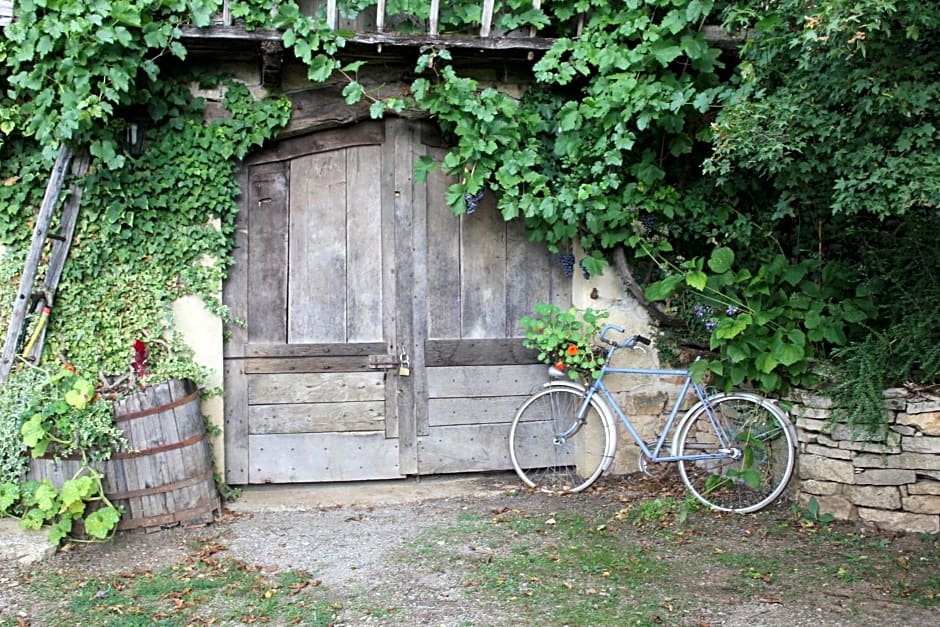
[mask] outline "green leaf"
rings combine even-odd
[[[0,485],[0,513],[7,512],[11,506],[19,500],[20,496],[19,486],[14,483],[7,482]]]
[[[738,363],[750,358],[751,354],[750,347],[743,343],[729,343],[724,346],[724,355],[733,363]]]
[[[95,483],[90,476],[85,475],[81,477],[68,480],[64,482],[60,492],[60,496],[63,508],[67,508],[77,501],[80,502],[92,495],[95,488]]]
[[[384,115],[386,107],[386,103],[383,101],[374,101],[370,106],[369,110],[371,119],[381,119]]]
[[[25,530],[37,530],[42,528],[46,520],[44,512],[37,508],[30,508],[23,516],[20,521],[20,527]]]
[[[805,266],[801,265],[792,265],[787,268],[782,276],[783,280],[793,286],[798,285],[805,275],[807,270]]]
[[[685,282],[692,288],[700,291],[704,290],[707,285],[708,277],[703,271],[692,271],[685,276]]]
[[[437,163],[434,159],[427,155],[422,155],[415,164],[414,169],[414,175],[416,182],[423,184],[426,183],[428,177],[437,167]]]
[[[672,275],[660,281],[655,282],[647,286],[644,291],[644,295],[651,301],[658,301],[666,299],[674,293],[676,289],[685,279],[684,275]]]
[[[771,372],[780,362],[769,352],[764,352],[757,356],[755,363],[759,371],[766,374]]]
[[[740,476],[749,487],[755,490],[760,490],[761,477],[759,472],[756,469],[748,468],[740,472]]]
[[[713,250],[708,261],[708,266],[715,274],[721,274],[730,270],[734,260],[734,253],[729,247],[721,247]]]
[[[720,320],[714,332],[715,339],[725,340],[734,338],[746,330],[753,322],[751,315],[742,313],[734,317],[725,317]]]
[[[192,24],[200,28],[209,26],[217,5],[210,0],[193,0],[189,4],[191,10]]]
[[[43,419],[42,415],[37,413],[24,422],[20,430],[25,445],[30,448],[36,447],[40,441],[47,437],[48,433],[43,424]]]
[[[79,391],[74,389],[71,389],[66,392],[64,397],[66,402],[73,407],[79,410],[82,410],[86,408],[88,400],[86,396]]]
[[[800,346],[788,343],[781,340],[775,340],[773,344],[772,354],[773,358],[785,366],[789,366],[803,359],[805,355],[804,349]]]
[[[58,496],[58,492],[54,486],[46,479],[35,491],[33,498],[38,508],[45,513],[55,513],[58,509],[56,503]]]
[[[100,159],[106,164],[109,169],[118,170],[122,168],[125,162],[125,157],[116,153],[116,143],[112,140],[97,140],[90,143],[89,151],[92,155]]]
[[[743,447],[743,457],[742,461],[744,468],[752,468],[754,463],[755,456],[753,447],[747,444]]]
[[[700,383],[704,380],[705,375],[711,370],[709,361],[705,360],[698,360],[689,365],[688,369],[693,380],[694,381]]]
[[[651,48],[652,54],[661,65],[665,67],[682,54],[682,49],[680,46],[663,42],[659,42]]]
[[[92,536],[99,539],[103,539],[107,537],[116,526],[120,519],[120,512],[112,506],[110,507],[104,507],[94,511],[85,518],[85,530]]]
[[[71,516],[61,516],[49,527],[48,540],[52,545],[56,546],[60,545],[65,538],[67,538],[73,527],[73,520]]]
[[[361,99],[365,91],[361,84],[357,82],[350,82],[342,89],[342,94],[347,105],[352,105],[358,103]]]
[[[331,76],[338,63],[329,56],[324,54],[317,54],[308,64],[308,68],[307,75],[308,79],[314,82],[324,82]]]

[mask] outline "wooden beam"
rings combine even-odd
[[[369,33],[358,33],[346,40],[351,43],[385,45],[416,48],[432,46],[446,48],[479,50],[483,51],[502,50],[548,50],[557,39],[549,37],[497,37],[483,36],[481,27],[481,36],[442,36],[395,34],[381,32]],[[282,33],[275,29],[256,29],[248,32],[239,26],[213,25],[203,28],[188,26],[181,27],[183,43],[187,40],[194,42],[243,42],[282,41]],[[747,38],[748,33],[729,34],[719,26],[706,25],[702,29],[705,39],[711,44],[723,49],[736,49]],[[579,20],[579,30],[583,26]]]
[[[419,48],[432,47],[486,51],[533,50],[547,51],[555,42],[555,38],[535,37],[489,37],[485,38],[470,36],[440,36],[436,37],[424,36],[394,35],[375,33],[360,33],[346,40],[358,44],[382,44],[392,46]]]
[[[483,0],[481,20],[480,37],[483,38],[489,38],[491,33],[494,8],[495,0]]]
[[[440,0],[431,0],[430,6],[429,25],[428,33],[432,36],[437,36],[439,33],[439,24]]]
[[[14,13],[12,0],[0,0],[0,26],[4,26],[12,22]]]
[[[378,0],[376,8],[376,27],[378,32],[380,33],[384,32],[385,24],[385,20],[386,0]]]
[[[346,39],[347,42],[359,44],[377,44],[416,48],[431,46],[451,48],[487,50],[548,50],[554,42],[555,38],[533,37],[492,37],[485,39],[473,36],[440,36],[393,34],[378,32],[376,33],[359,33]],[[184,44],[188,40],[194,42],[245,42],[282,41],[282,33],[275,29],[257,29],[249,32],[238,26],[214,25],[203,28],[185,26],[181,28]]]
[[[337,28],[338,20],[337,4],[336,0],[328,0],[327,5],[327,12],[326,17],[327,23],[330,28],[334,30]]]

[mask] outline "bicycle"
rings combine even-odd
[[[749,392],[720,393],[709,396],[688,370],[613,367],[610,362],[617,351],[650,344],[650,340],[638,334],[619,342],[607,339],[608,332],[625,333],[623,328],[608,323],[599,334],[599,340],[608,346],[599,375],[587,386],[571,380],[558,380],[565,374],[553,366],[549,368],[552,379],[524,401],[515,414],[509,434],[510,455],[515,472],[527,486],[552,494],[579,492],[590,486],[610,467],[617,445],[616,415],[641,451],[640,467],[644,471],[650,463],[676,462],[684,485],[698,501],[716,510],[745,513],[759,510],[776,500],[784,491],[794,471],[797,442],[795,430],[785,412],[770,400]],[[645,442],[603,381],[608,373],[660,377],[682,377],[682,386],[659,436],[653,442]],[[682,416],[675,428],[673,441],[666,441],[691,388],[698,399]]]

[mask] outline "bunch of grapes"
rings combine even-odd
[[[559,261],[562,267],[563,273],[566,278],[571,278],[574,272],[575,256],[571,253],[563,253],[559,255]]]
[[[474,194],[465,193],[464,197],[467,209],[467,214],[473,214],[480,202],[483,200],[485,193],[483,187],[479,191]]]
[[[642,212],[639,219],[644,231],[644,234],[647,235],[651,234],[655,230],[657,223],[656,216],[649,212]]]

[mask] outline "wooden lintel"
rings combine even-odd
[[[418,35],[377,32],[362,32],[345,39],[350,43],[419,48],[437,47],[444,48],[485,50],[524,50],[541,51],[548,50],[557,39],[549,37],[506,37],[440,36],[429,34]],[[240,26],[213,25],[205,28],[186,26],[181,28],[183,42],[243,42],[247,43],[268,41],[281,42],[283,33],[276,29],[258,29],[247,31]],[[718,26],[705,25],[702,30],[706,40],[716,47],[729,50],[738,48],[747,36],[747,32],[731,34]]]

